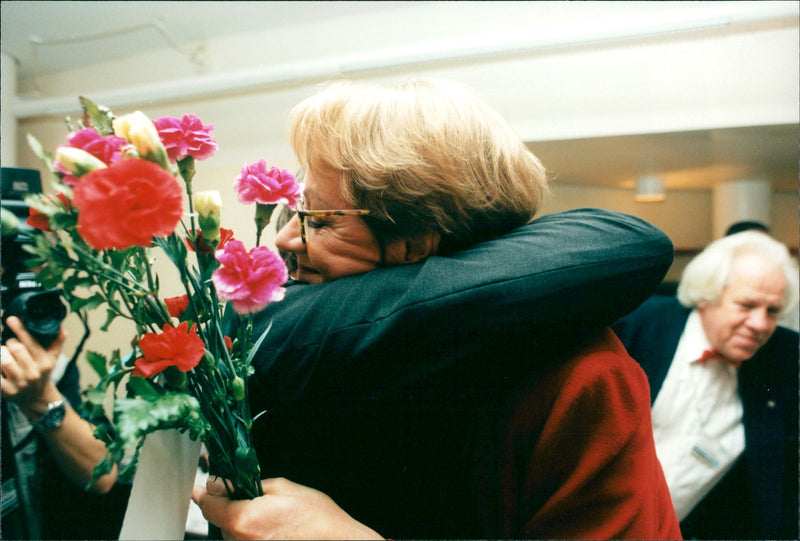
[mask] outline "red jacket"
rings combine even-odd
[[[504,448],[502,509],[506,537],[592,539],[681,539],[681,533],[661,466],[656,456],[651,423],[649,388],[645,374],[612,331],[606,330],[600,339],[526,390],[514,410]]]

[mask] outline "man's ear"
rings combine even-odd
[[[441,238],[440,233],[429,230],[414,236],[391,240],[386,243],[384,264],[389,265],[399,265],[419,262],[438,252],[439,245]]]

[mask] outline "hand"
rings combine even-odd
[[[57,338],[46,350],[27,332],[19,318],[12,316],[7,319],[6,323],[18,338],[10,338],[2,348],[2,355],[0,359],[0,370],[2,377],[0,384],[3,398],[16,402],[27,415],[40,413],[48,402],[62,398],[55,386],[50,380],[50,375],[55,366],[66,337],[66,331],[62,328]]]
[[[229,499],[223,482],[219,478],[209,477],[206,487],[195,485],[191,497],[202,511],[205,519],[221,528],[224,539],[383,539],[380,535],[351,517],[326,495],[318,491],[281,478],[261,480],[264,496],[252,500],[234,501]]]

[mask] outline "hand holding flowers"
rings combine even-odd
[[[132,321],[136,329],[131,352],[114,351],[109,357],[89,351],[86,358],[101,378],[98,384],[84,393],[91,417],[101,417],[109,394],[114,402],[111,422],[97,425],[96,436],[107,443],[107,456],[94,470],[98,478],[131,453],[132,461],[120,471],[121,479],[132,476],[145,435],[156,430],[175,428],[205,441],[215,473],[231,481],[227,491],[236,499],[257,497],[261,490],[260,474],[250,435],[253,416],[249,410],[247,386],[252,356],[265,335],[253,337],[252,314],[282,298],[287,269],[278,255],[258,243],[274,207],[281,202],[293,208],[301,190],[289,172],[267,167],[264,160],[245,166],[234,184],[243,203],[256,202],[257,246],[250,250],[221,225],[219,192],[192,192],[195,162],[210,158],[219,148],[208,126],[193,115],[160,118],[152,122],[141,112],[117,118],[109,110],[82,98],[87,125],[75,126],[52,158],[31,136],[28,141],[58,179],[56,197],[31,196],[29,225],[52,234],[31,236],[32,263],[44,288],[61,288],[73,312],[106,308],[105,330],[117,317]],[[162,249],[173,264],[186,294],[163,299],[149,253],[153,246]],[[184,193],[189,209],[184,211]]]

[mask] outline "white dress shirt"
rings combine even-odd
[[[652,407],[652,418],[657,455],[662,465],[679,521],[683,520],[730,468],[745,448],[744,429],[742,422],[743,408],[738,393],[738,369],[713,358],[702,364],[696,361],[710,346],[703,330],[699,315],[695,309],[690,315],[662,387]]]

